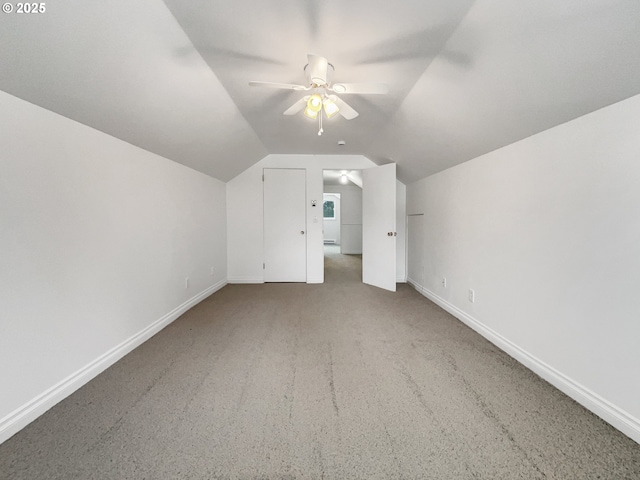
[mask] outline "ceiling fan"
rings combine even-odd
[[[283,115],[295,115],[304,109],[304,115],[312,119],[319,119],[319,136],[323,133],[322,123],[323,111],[328,119],[339,114],[349,121],[360,114],[335,94],[388,94],[388,85],[380,83],[332,83],[334,67],[326,58],[312,54],[308,54],[308,63],[304,68],[307,85],[253,81],[249,82],[250,86],[262,87],[300,91],[307,91],[311,93],[301,98],[285,111]]]

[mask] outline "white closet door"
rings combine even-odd
[[[264,169],[264,282],[306,282],[306,171],[301,169]]]

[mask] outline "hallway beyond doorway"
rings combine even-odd
[[[329,283],[334,284],[341,283],[362,282],[362,255],[341,254],[341,245],[324,245],[324,275],[325,283]]]

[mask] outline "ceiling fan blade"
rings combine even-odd
[[[326,58],[316,55],[312,54],[308,54],[308,77],[312,83],[319,85],[323,85],[327,83],[328,61]]]
[[[342,115],[345,119],[350,120],[357,117],[359,114],[350,106],[345,102],[338,97],[336,97],[335,102],[339,109],[338,113]]]
[[[388,85],[380,83],[335,83],[330,88],[333,92],[343,94],[386,94],[390,91]]]
[[[269,82],[251,81],[249,83],[250,86],[271,88],[280,89],[287,89],[299,91],[309,90],[311,88],[300,85],[290,84]]]
[[[296,101],[293,105],[283,112],[284,115],[294,115],[299,112],[304,108],[308,101],[310,97],[311,96],[306,96]]]

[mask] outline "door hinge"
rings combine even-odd
[[[264,178],[265,180],[264,174],[262,174],[262,182],[264,182]]]
[[[265,263],[263,263],[263,271],[265,268]]]

